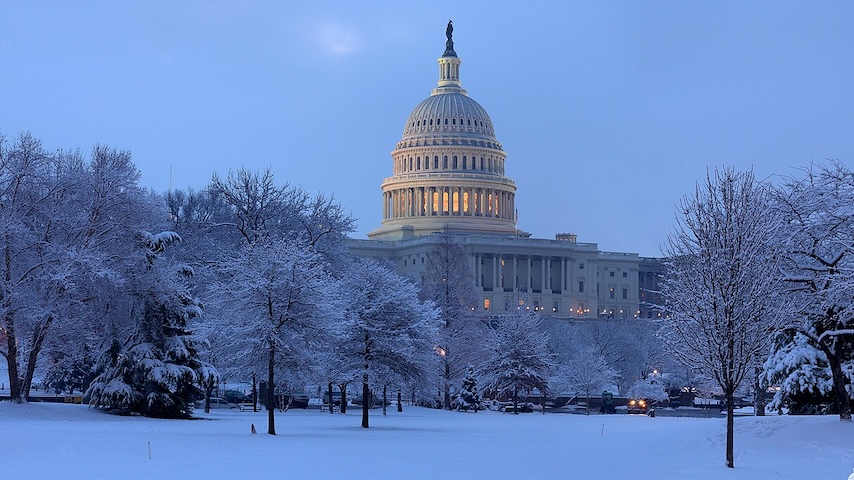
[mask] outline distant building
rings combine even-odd
[[[553,239],[536,239],[516,227],[515,182],[504,175],[506,155],[496,137],[491,119],[483,107],[467,95],[460,82],[460,60],[455,53],[449,28],[445,52],[439,60],[439,80],[431,95],[415,107],[404,125],[403,136],[392,153],[393,174],[382,182],[383,225],[368,234],[369,240],[352,239],[347,243],[356,254],[387,258],[404,274],[423,284],[429,252],[441,241],[440,235],[451,235],[466,251],[477,286],[482,292],[482,308],[496,314],[515,306],[515,291],[527,296],[528,308],[555,316],[581,318],[632,318],[651,316],[640,300],[657,291],[654,273],[658,271],[657,259],[640,259],[636,253],[601,252],[595,243],[578,243],[575,234],[561,233]]]

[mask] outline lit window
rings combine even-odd
[[[490,299],[486,298],[488,299],[484,299],[484,310],[489,310],[490,308]]]

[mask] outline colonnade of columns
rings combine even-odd
[[[383,192],[384,200],[383,219],[432,216],[479,216],[500,218],[515,221],[515,193],[498,189],[474,187],[408,187]]]
[[[475,279],[478,288],[490,288],[511,291],[519,290],[563,291],[570,290],[574,279],[571,272],[572,260],[568,257],[538,257],[527,255],[516,255],[482,254],[478,253],[473,256]],[[491,262],[486,271],[489,277],[485,275],[484,262]],[[559,275],[553,275],[553,268],[559,268]],[[539,269],[535,279],[534,270],[535,265]]]

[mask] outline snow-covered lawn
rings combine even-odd
[[[728,470],[724,463],[725,427],[724,418],[671,418],[622,415],[508,414],[492,412],[460,413],[408,407],[401,414],[390,408],[387,418],[378,410],[371,410],[371,429],[361,429],[358,409],[334,415],[313,410],[293,410],[277,416],[277,436],[266,435],[266,414],[223,410],[199,414],[200,420],[176,421],[112,416],[77,405],[41,403],[20,406],[0,401],[0,433],[4,439],[0,463],[1,478],[126,479],[241,479],[269,478],[326,479],[422,479],[427,478],[542,479],[591,478],[600,479],[809,479],[846,480],[854,467],[854,425],[841,423],[835,416],[815,417],[776,416],[736,418],[735,447],[736,470]],[[259,434],[250,434],[253,422]]]

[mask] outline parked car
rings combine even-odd
[[[342,397],[341,392],[337,390],[332,390],[332,404],[340,407]],[[324,390],[323,396],[322,403],[328,405],[330,404],[329,399],[329,394],[328,390]]]
[[[518,402],[516,410],[520,413],[530,413],[534,411],[534,407],[533,403],[527,402]],[[514,412],[514,408],[513,403],[508,403],[510,404],[503,405],[501,409],[502,412],[510,412],[510,413]]]
[[[252,401],[251,396],[247,395],[240,391],[236,390],[228,390],[223,393],[222,398],[223,398],[230,403],[236,404],[243,403],[251,403]]]
[[[290,399],[290,408],[307,408],[309,403],[309,395],[302,393],[293,393],[293,398],[291,401],[288,394],[282,395],[282,406],[286,405]]]
[[[226,399],[218,397],[211,397],[210,402],[210,409],[227,409],[238,408],[238,405],[228,402]],[[205,400],[203,399],[195,402],[195,408],[200,409],[205,409]]]
[[[627,413],[632,414],[647,414],[649,407],[649,402],[645,399],[630,399],[627,404]]]

